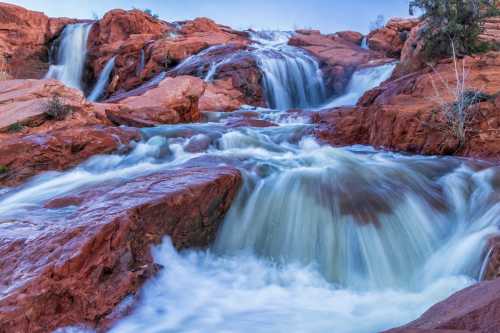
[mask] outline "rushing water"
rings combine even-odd
[[[397,63],[390,63],[380,66],[370,67],[358,70],[353,75],[346,89],[346,93],[342,96],[335,98],[321,108],[332,108],[342,106],[351,106],[355,105],[365,92],[378,86],[383,82],[389,79]]]
[[[112,57],[106,64],[99,76],[98,80],[95,86],[92,91],[87,98],[88,100],[93,102],[99,100],[102,96],[108,84],[110,77],[112,71],[113,71],[115,64],[116,57]]]
[[[46,74],[46,78],[55,79],[59,80],[67,86],[81,90],[83,90],[82,76],[83,74],[86,58],[88,37],[92,24],[88,23],[79,23],[77,24],[71,24],[66,26],[62,33],[58,50],[53,63],[50,67],[48,73]]]
[[[281,126],[266,128],[227,128],[223,121],[248,115],[248,111],[226,114],[210,114],[207,123],[163,126],[143,130],[144,139],[127,155],[98,156],[65,173],[52,172],[38,177],[18,188],[4,190],[0,195],[0,220],[39,212],[47,200],[113,180],[125,180],[167,169],[172,169],[201,156],[210,156],[240,168],[244,178],[244,185],[226,217],[213,247],[206,251],[175,252],[168,238],[154,250],[155,260],[165,268],[144,287],[132,314],[117,324],[111,332],[307,332],[372,333],[403,324],[417,317],[433,304],[478,280],[487,251],[487,240],[498,232],[500,221],[500,169],[482,162],[461,159],[401,155],[358,146],[338,148],[320,144],[308,134],[312,126],[306,116],[274,110],[260,110],[258,117],[276,122]],[[277,80],[269,79],[267,88],[277,91],[289,80],[303,91],[310,81],[314,87],[302,101],[309,107],[320,105],[322,88],[320,75],[304,78],[300,75],[287,75]],[[358,71],[353,78],[348,92],[358,96],[393,70],[389,66]],[[287,47],[281,48],[280,35],[261,39],[277,43],[261,46],[262,55],[269,50],[293,58]],[[207,149],[194,153],[187,147],[198,141],[208,142]],[[269,64],[269,77],[280,72],[277,64],[265,57]],[[285,72],[290,73],[300,64],[284,60]],[[356,96],[346,97],[344,103],[355,103]],[[195,134],[185,138],[186,132]]]
[[[307,108],[321,105],[326,99],[326,91],[322,75],[318,62],[299,48],[287,45],[288,40],[291,34],[283,32],[261,32],[252,34],[257,50],[253,52],[258,61],[259,66],[264,76],[263,84],[268,104],[271,109],[285,110],[293,108]]]

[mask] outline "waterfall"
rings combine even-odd
[[[106,64],[100,74],[97,82],[94,88],[87,98],[88,100],[93,102],[98,100],[101,97],[105,90],[109,81],[110,75],[114,68],[116,57],[112,57]]]
[[[368,40],[367,36],[364,36],[362,40],[361,47],[364,49],[369,49]]]
[[[60,43],[55,59],[55,63],[51,65],[45,78],[59,80],[67,86],[81,90],[83,89],[82,77],[84,70],[87,52],[87,48],[88,36],[92,26],[93,25],[89,23],[68,24],[64,29],[61,36]]]
[[[299,48],[293,47],[286,44],[291,35],[290,33],[274,32],[252,32],[252,39],[254,40],[256,49],[254,53],[264,77],[263,84],[269,108],[283,110],[294,108],[307,108],[319,105],[325,101],[326,97],[325,87],[321,71],[318,62]]]
[[[389,63],[389,64],[361,69],[354,73],[347,87],[345,94],[332,100],[320,108],[324,109],[342,106],[354,106],[363,95],[368,91],[375,88],[388,79],[389,79],[396,66],[396,63]]]

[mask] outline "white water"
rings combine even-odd
[[[115,64],[116,57],[112,57],[106,64],[100,74],[97,82],[95,86],[92,91],[87,98],[89,101],[93,102],[99,100],[104,92],[108,84],[110,77],[112,71],[113,71]]]
[[[320,105],[326,100],[326,91],[322,75],[318,62],[313,58],[300,49],[286,44],[291,35],[290,33],[270,32],[253,33],[251,34],[257,49],[253,53],[257,59],[260,68],[264,76],[263,84],[268,104],[271,109],[284,110],[295,108],[306,108]]]
[[[372,333],[403,324],[416,318],[430,306],[476,281],[480,276],[489,237],[497,234],[500,223],[500,170],[480,163],[457,159],[399,155],[361,147],[335,148],[321,145],[307,135],[311,125],[291,114],[261,110],[260,117],[280,123],[280,127],[230,129],[218,123],[217,114],[211,114],[211,123],[187,125],[164,126],[143,130],[145,138],[128,155],[97,156],[66,173],[49,173],[36,178],[22,187],[0,193],[0,221],[26,215],[68,214],[64,211],[42,209],[45,201],[113,180],[124,180],[165,169],[172,169],[191,159],[202,156],[218,157],[240,168],[244,176],[244,185],[226,218],[214,245],[209,251],[175,252],[168,239],[155,250],[155,259],[164,269],[142,289],[139,302],[131,315],[116,325],[111,332],[307,332]],[[370,88],[381,75],[375,69],[356,73],[352,79]],[[211,142],[207,150],[191,154],[186,148],[196,139]],[[221,121],[228,117],[238,117],[238,113],[219,115]],[[182,138],[186,131],[197,133],[191,138]],[[0,223],[0,232],[9,225]]]
[[[396,66],[396,63],[390,63],[385,65],[367,68],[356,71],[350,81],[346,89],[346,93],[342,96],[334,99],[321,107],[322,108],[332,108],[342,106],[354,106],[366,91],[370,90],[378,86],[383,82],[389,79]]]
[[[81,90],[83,90],[82,76],[83,74],[86,58],[88,37],[92,24],[88,23],[81,23],[77,24],[71,24],[65,27],[62,33],[61,39],[58,51],[56,56],[55,63],[51,65],[47,74],[46,73],[46,78],[59,80],[67,86]]]

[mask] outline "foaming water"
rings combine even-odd
[[[111,73],[113,71],[115,64],[116,57],[112,57],[106,64],[99,76],[98,80],[95,86],[92,91],[87,98],[90,101],[95,101],[99,100],[102,96],[108,84]]]
[[[226,217],[215,244],[209,251],[176,253],[168,240],[155,250],[155,260],[165,268],[144,287],[132,314],[114,327],[111,332],[307,332],[370,333],[403,324],[415,318],[436,302],[477,281],[487,250],[487,240],[498,232],[500,215],[498,169],[484,164],[460,159],[407,156],[373,150],[367,147],[335,148],[319,144],[309,136],[310,124],[286,120],[285,113],[262,111],[262,117],[281,119],[281,127],[229,129],[212,117],[211,123],[157,127],[143,130],[144,139],[129,154],[95,157],[71,171],[63,173],[50,173],[36,178],[24,186],[10,190],[0,196],[0,220],[39,212],[45,201],[113,180],[125,180],[166,169],[172,169],[201,156],[209,156],[240,168],[244,177],[244,185]],[[208,142],[206,148],[194,153],[189,148],[194,141]]]
[[[51,65],[47,74],[46,73],[46,78],[59,80],[67,86],[81,90],[83,90],[82,78],[87,54],[87,48],[88,36],[92,26],[90,23],[67,24],[62,33],[60,43],[54,64]]]
[[[253,53],[257,60],[264,77],[263,84],[268,104],[271,109],[285,110],[293,108],[307,108],[317,106],[323,103],[326,99],[326,91],[321,70],[317,61],[300,49],[287,45],[288,40],[292,34],[284,32],[267,32],[252,32],[251,35],[255,43],[256,50]]]
[[[365,92],[374,88],[375,88],[388,79],[389,79],[396,66],[396,63],[390,63],[384,65],[361,69],[355,72],[352,77],[344,95],[334,99],[321,108],[332,108],[342,106],[351,106],[355,105]]]

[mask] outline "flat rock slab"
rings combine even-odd
[[[169,235],[177,249],[208,246],[214,238],[220,222],[228,209],[240,186],[241,176],[236,168],[212,165],[205,167],[185,167],[181,169],[165,171],[127,181],[117,180],[43,203],[43,207],[34,208],[31,213],[9,221],[0,221],[0,328],[0,332],[48,332],[59,327],[84,323],[94,327],[127,296],[135,293],[145,280],[157,271],[150,252],[151,245],[160,243],[164,236]]]

